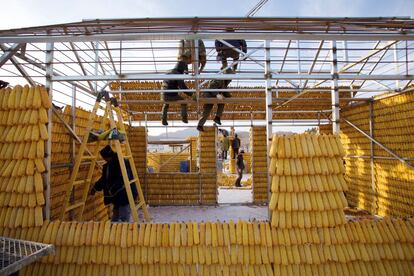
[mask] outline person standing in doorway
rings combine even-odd
[[[235,159],[236,157],[239,152],[240,147],[241,143],[240,139],[239,139],[237,134],[235,134],[235,136],[233,140],[232,139],[232,143],[231,145],[233,150],[233,154],[232,159]]]
[[[236,180],[235,186],[237,187],[241,187],[241,180],[243,176],[243,171],[245,168],[243,156],[244,151],[242,149],[239,154],[238,152],[237,158],[237,162],[236,162],[238,177]]]
[[[221,144],[222,148],[222,156],[223,160],[226,160],[227,158],[227,153],[229,149],[229,139],[226,134],[223,135],[222,146]]]

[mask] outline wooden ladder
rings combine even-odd
[[[123,154],[121,143],[119,139],[110,140],[114,146],[119,162],[124,184],[128,183],[125,187],[132,215],[135,222],[139,222],[138,215],[138,209],[142,208],[145,220],[149,221],[150,219],[138,176],[127,137],[124,123],[121,112],[115,98],[111,99],[106,91],[98,93],[96,101],[88,120],[87,128],[77,155],[65,196],[64,202],[61,213],[61,220],[64,220],[65,216],[68,212],[75,211],[74,220],[81,220],[84,210],[87,198],[92,184],[94,171],[99,157],[99,151],[103,140],[98,140],[93,151],[89,151],[87,148],[89,135],[91,131],[97,115],[101,100],[104,99],[106,104],[104,116],[101,122],[100,129],[104,129],[105,125],[105,118],[108,117],[111,129],[125,134],[124,146],[127,154]],[[90,161],[86,179],[78,179],[79,170],[81,163],[86,161]],[[77,186],[82,186],[82,199],[76,202],[71,202],[71,197],[74,191]],[[135,183],[139,200],[138,205],[136,205],[132,193],[130,184]],[[133,176],[132,180],[129,179],[125,163],[128,160]],[[118,125],[115,121],[113,111],[117,113]],[[111,106],[114,105],[114,110]]]

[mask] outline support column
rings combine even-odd
[[[96,40],[95,45],[95,75],[98,76],[99,74],[99,44]],[[94,84],[95,93],[99,92],[98,91],[98,81],[95,81]]]
[[[374,200],[375,212],[378,213],[377,189],[376,188],[375,183],[374,154],[374,144],[373,140],[370,140],[370,159],[371,179],[371,188],[374,194]],[[369,134],[371,138],[374,138],[374,134],[373,109],[373,103],[371,100],[369,103]]]
[[[398,75],[400,74],[399,65],[398,51],[397,47],[398,43],[397,41],[393,46],[393,51],[395,67],[395,74]],[[396,89],[399,89],[400,87],[400,81],[398,80],[395,81]]]
[[[46,171],[43,175],[45,204],[43,211],[44,219],[46,220],[50,220],[50,191],[51,187],[50,183],[51,177],[51,165],[52,129],[52,118],[53,114],[52,112],[52,108],[48,108],[48,122],[47,127],[49,139],[47,140],[45,152],[45,157],[44,164],[45,162]],[[48,92],[49,96],[49,101],[52,102],[53,100],[53,84],[52,80],[53,72],[53,57],[54,43],[46,43],[46,58],[45,62],[46,66],[46,88]]]
[[[267,169],[270,165],[270,155],[269,157],[271,143],[272,133],[272,101],[271,78],[271,60],[270,45],[270,41],[266,39],[265,44],[265,79],[266,111],[266,131],[267,159]],[[268,198],[268,202],[270,202],[270,198],[271,194],[270,191],[271,183],[271,179],[269,174],[267,174],[267,184]],[[268,208],[268,215],[269,221],[271,218],[271,213]]]
[[[340,131],[340,113],[339,100],[338,77],[338,73],[337,54],[337,50],[336,41],[331,41],[331,51],[332,61],[331,68],[332,80],[331,88],[332,110],[332,118],[333,134],[334,134],[338,135]]]

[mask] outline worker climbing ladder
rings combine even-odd
[[[72,211],[75,214],[74,219],[81,220],[93,178],[94,171],[99,157],[99,150],[103,141],[110,139],[115,149],[119,162],[125,188],[134,221],[138,223],[138,209],[142,208],[145,221],[150,221],[149,214],[147,208],[130,147],[126,133],[123,117],[121,111],[115,98],[110,98],[108,92],[103,91],[98,93],[95,104],[88,120],[87,128],[82,140],[71,175],[68,187],[67,186],[64,202],[61,213],[61,219],[63,220],[66,214]],[[110,130],[99,133],[93,132],[92,128],[94,124],[100,105],[102,98],[105,102],[105,112],[101,122],[100,129],[104,129],[105,123],[105,118],[109,118]],[[89,161],[88,166],[89,166],[86,179],[78,179],[79,170],[81,165],[84,161]],[[71,195],[74,193],[74,189],[79,186],[82,187],[82,197],[80,201],[76,202],[71,202]],[[131,184],[135,183],[138,194],[138,204],[136,204],[132,194]],[[132,173],[132,178],[130,181],[127,171],[125,161],[128,160]],[[95,148],[91,151],[87,148],[92,139],[96,144]],[[114,115],[115,110],[118,125],[115,120]],[[125,154],[123,152],[122,146],[124,146]],[[121,146],[121,138],[124,142]]]

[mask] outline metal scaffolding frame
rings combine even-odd
[[[284,121],[274,119],[273,115],[290,112],[293,119],[298,114],[315,114],[315,121],[319,126],[321,114],[333,122],[333,133],[339,133],[341,120],[351,124],[340,116],[340,108],[372,100],[372,96],[384,93],[399,93],[410,86],[414,77],[414,20],[407,17],[376,18],[163,18],[88,20],[71,23],[0,31],[0,78],[14,84],[44,84],[54,102],[60,105],[66,104],[90,109],[96,92],[108,86],[110,82],[147,81],[154,84],[166,79],[181,79],[195,83],[191,90],[197,93],[196,109],[190,112],[197,112],[200,104],[207,102],[216,103],[221,102],[241,106],[236,111],[224,110],[236,121],[241,114],[248,115],[239,119],[253,121],[255,114],[265,114],[263,122],[267,125],[267,142],[271,137],[273,125]],[[208,52],[214,52],[214,40],[246,39],[249,50],[246,54],[241,52],[241,59],[228,66],[242,62],[243,69],[234,74],[223,75],[219,65],[209,57],[205,71],[198,73],[198,43],[195,43],[193,69],[189,75],[167,74],[167,70],[172,68],[177,59],[178,39],[204,40]],[[144,95],[148,93],[175,92],[151,88],[124,89],[120,87],[110,92],[122,97],[121,102],[131,117],[142,112],[138,107],[162,104],[157,100],[130,99],[129,95]],[[203,87],[209,80],[228,79],[238,80],[239,85],[220,90],[239,93],[244,96],[222,100],[202,99],[200,93],[214,90]],[[46,200],[45,219],[49,219],[50,167],[51,142],[47,142],[46,154],[45,195]],[[283,108],[302,101],[304,106],[315,104],[327,103],[328,98],[318,98],[306,97],[312,91],[331,93],[329,107],[311,107],[308,111],[295,105],[292,110]],[[260,104],[264,108],[253,110],[248,104]],[[50,108],[48,129],[51,134],[52,112]],[[281,95],[282,91],[295,93],[288,97]],[[392,156],[407,165],[406,161],[398,156]],[[226,32],[229,27],[237,27],[234,32]],[[73,113],[72,129],[76,127]],[[313,125],[316,123],[303,121],[303,124]],[[145,125],[148,115],[152,112],[145,112]],[[368,137],[374,142],[371,132]],[[331,84],[322,89],[324,83]],[[370,159],[375,158],[372,151]],[[347,92],[345,98],[341,92]]]

